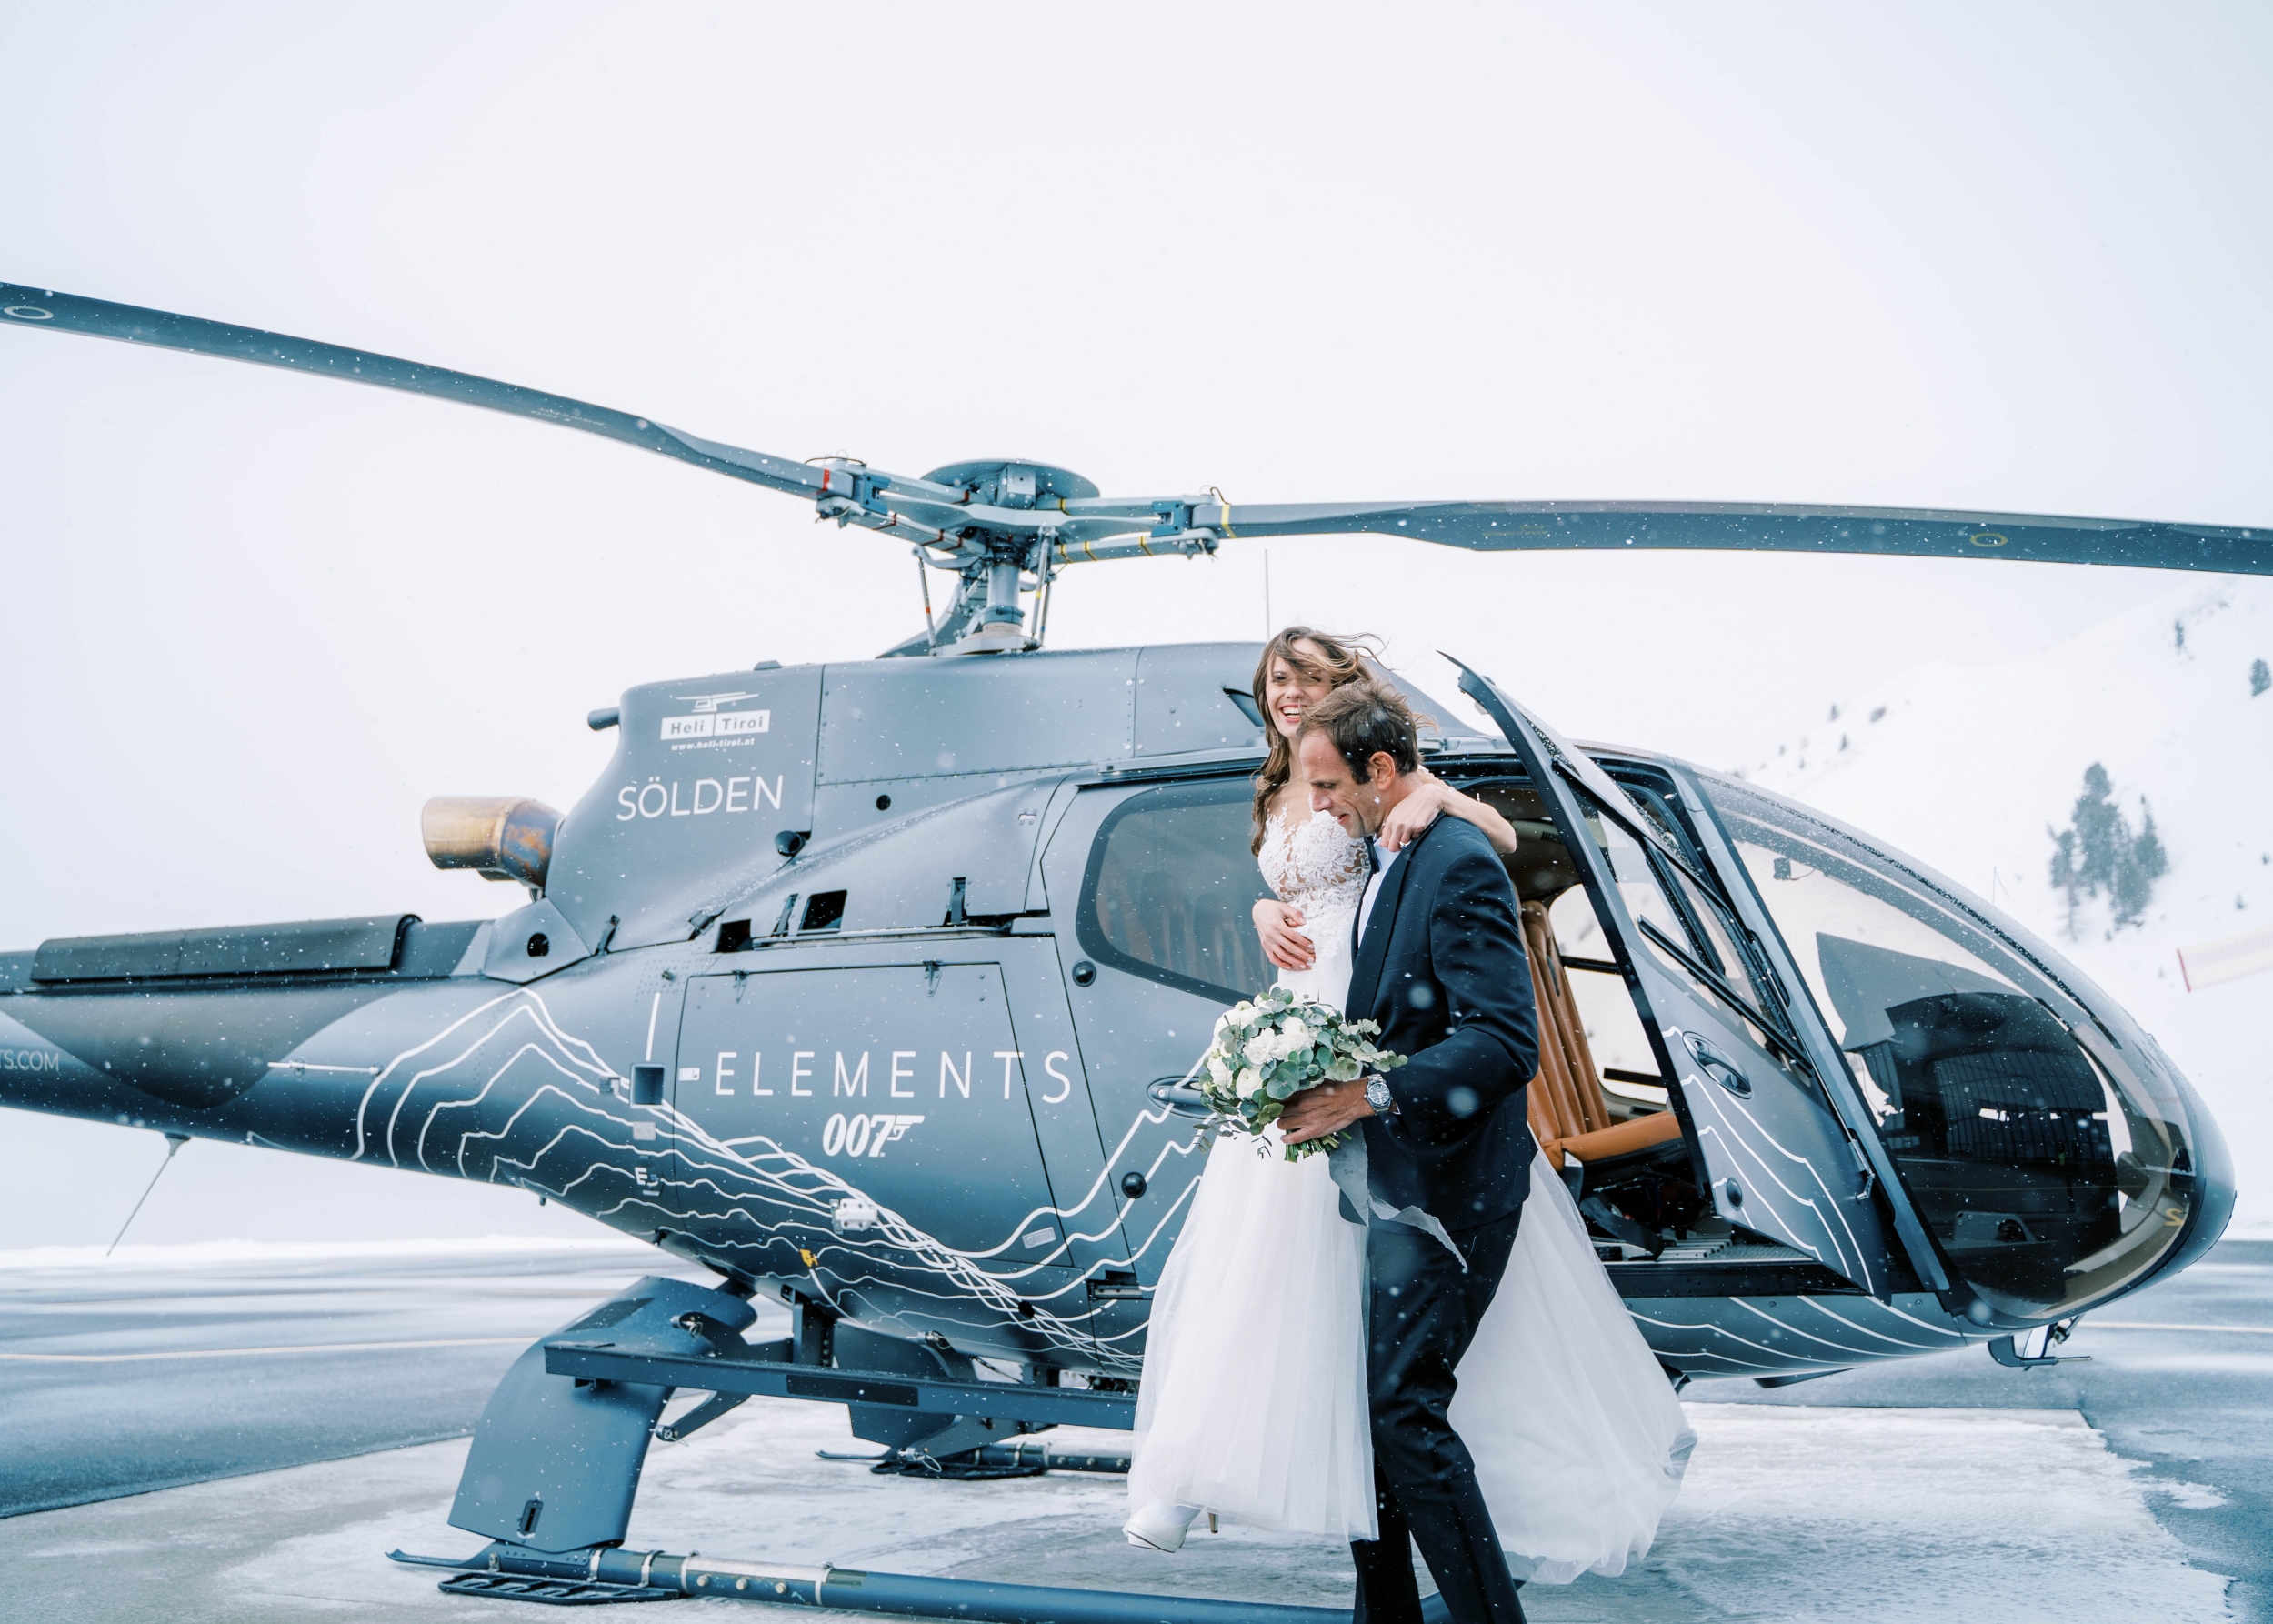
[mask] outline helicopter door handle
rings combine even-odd
[[[1147,1092],[1154,1101],[1169,1107],[1173,1114],[1188,1117],[1203,1118],[1212,1115],[1213,1108],[1201,1092],[1187,1086],[1181,1077],[1167,1077],[1156,1080],[1147,1086]]]
[[[1727,1091],[1740,1098],[1749,1098],[1753,1093],[1753,1086],[1743,1072],[1724,1058],[1702,1038],[1693,1033],[1682,1033],[1684,1043],[1702,1070]]]

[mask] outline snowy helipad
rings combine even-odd
[[[2224,1579],[2196,1569],[2152,1514],[2132,1470],[2073,1411],[1894,1410],[1699,1404],[1690,1409],[1701,1439],[1687,1485],[1647,1564],[1621,1579],[1525,1591],[1537,1619],[1943,1619],[1954,1600],[1998,1619],[2225,1620]],[[816,1449],[859,1449],[835,1408],[758,1398],[704,1434],[653,1454],[629,1544],[890,1570],[1347,1606],[1349,1562],[1339,1546],[1244,1533],[1198,1534],[1176,1559],[1135,1551],[1120,1541],[1120,1480],[1076,1475],[956,1485],[873,1478],[863,1466],[817,1460]],[[526,1606],[442,1596],[434,1573],[385,1562],[386,1549],[462,1555],[481,1544],[443,1521],[466,1445],[455,1440],[103,1502],[0,1524],[19,1616],[165,1619],[525,1618]]]
[[[0,1364],[0,1491],[38,1504],[37,1473],[77,1483],[82,1503],[0,1519],[0,1618],[218,1620],[532,1617],[519,1604],[441,1596],[433,1572],[388,1564],[386,1549],[461,1556],[481,1544],[444,1520],[466,1446],[462,1438],[371,1450],[373,1441],[457,1428],[517,1345],[635,1271],[639,1260],[571,1257],[515,1260],[464,1255],[328,1265],[317,1278],[268,1280],[259,1348],[241,1355],[225,1342],[251,1311],[245,1261],[190,1274],[0,1278],[7,1313]],[[1978,1351],[1767,1393],[1744,1383],[1690,1389],[1699,1443],[1686,1486],[1647,1560],[1622,1577],[1524,1592],[1539,1620],[1942,1619],[1954,1609],[2008,1621],[2262,1618],[2262,1487],[2266,1376],[2273,1342],[2229,1312],[2261,1298],[2269,1247],[2231,1243],[2194,1274],[2189,1301],[2136,1308],[2069,1344],[2096,1361],[2039,1375],[1998,1370]],[[1121,1480],[1074,1474],[963,1485],[882,1478],[816,1451],[857,1449],[838,1407],[757,1398],[684,1444],[655,1447],[633,1522],[631,1545],[907,1572],[1339,1606],[1351,1596],[1346,1550],[1227,1528],[1166,1559],[1120,1541]],[[185,1454],[232,1476],[136,1493]],[[446,1389],[389,1434],[429,1364]],[[270,1470],[266,1426],[296,1439],[302,1462]],[[345,1427],[347,1459],[316,1459],[327,1417]],[[1059,1430],[1053,1444],[1119,1446],[1124,1435]],[[2168,1408],[2162,1421],[2119,1418],[2139,1394]],[[371,1325],[349,1309],[395,1305]]]

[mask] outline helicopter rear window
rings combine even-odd
[[[1227,1001],[1246,997],[1269,985],[1277,974],[1262,955],[1250,917],[1253,904],[1268,894],[1250,849],[1252,788],[1245,777],[1212,783],[1166,787],[1134,795],[1107,816],[1092,849],[1084,880],[1077,930],[1083,948],[1113,967]]]

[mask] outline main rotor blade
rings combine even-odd
[[[2010,559],[2273,575],[2273,529],[1946,510],[1690,503],[1545,502],[1449,502],[1350,505],[1197,505],[1191,522],[1228,538],[1354,533],[1399,536],[1479,550],[1741,550]],[[1139,550],[1127,543],[1111,552]]]
[[[1480,550],[1738,550],[1995,558],[2273,575],[2273,531],[2170,523],[1938,510],[1698,503],[1464,502],[1230,506],[1186,496],[1162,501],[1076,498],[1017,512],[970,506],[970,491],[850,465],[816,466],[703,439],[629,414],[486,378],[304,339],[115,303],[0,284],[0,325],[37,326],[228,358],[419,394],[561,425],[642,447],[727,476],[819,501],[823,515],[876,530],[897,530],[934,546],[958,519],[1008,535],[1028,530],[1050,541],[1056,563],[1210,549],[1217,539],[1356,533],[1392,535]]]
[[[847,487],[846,473],[702,439],[624,412],[486,378],[319,342],[102,300],[0,283],[0,325],[43,328],[232,359],[446,399],[507,414],[539,419],[629,444],[741,480],[813,499]]]

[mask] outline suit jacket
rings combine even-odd
[[[1398,1110],[1363,1119],[1369,1179],[1374,1196],[1397,1208],[1416,1205],[1457,1233],[1518,1210],[1527,1194],[1536,1145],[1527,1125],[1526,1085],[1537,1068],[1537,1013],[1516,897],[1508,875],[1484,834],[1464,820],[1442,815],[1388,867],[1357,949],[1347,1008],[1350,1017],[1380,1022],[1377,1044],[1407,1057],[1407,1064],[1384,1073]]]

